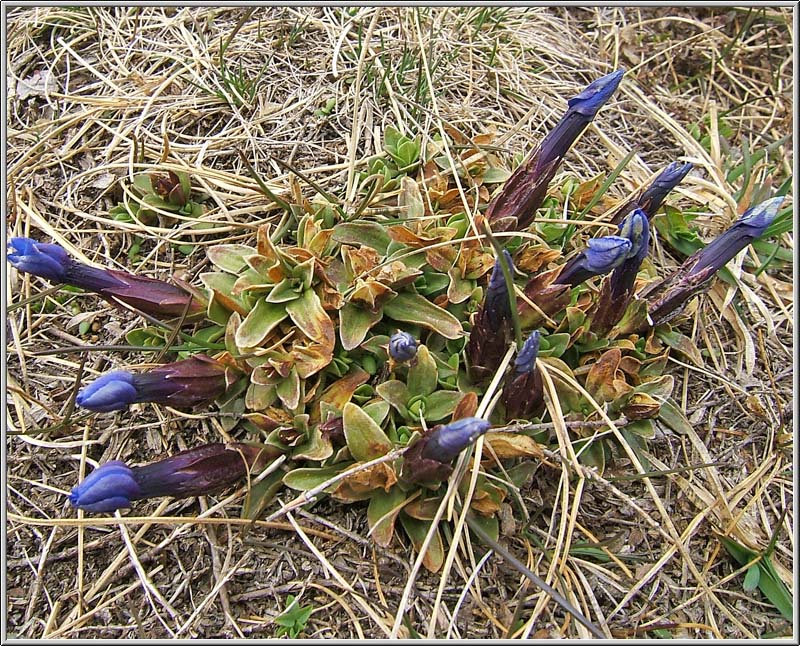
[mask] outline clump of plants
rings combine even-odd
[[[143,371],[112,371],[85,385],[76,398],[77,405],[103,415],[145,401],[181,409],[214,406],[235,442],[204,445],[140,466],[108,461],[77,484],[68,498],[76,509],[105,514],[155,496],[187,497],[214,493],[238,483],[254,482],[241,513],[251,519],[262,515],[281,489],[321,493],[344,503],[365,503],[372,539],[380,546],[390,546],[400,528],[418,550],[430,531],[434,532],[423,563],[433,572],[443,565],[443,540],[432,522],[449,485],[466,488],[464,474],[471,446],[482,437],[483,447],[470,508],[490,536],[499,534],[498,512],[556,438],[546,429],[557,415],[566,420],[577,455],[586,464],[601,469],[622,451],[614,435],[597,433],[609,419],[644,463],[657,418],[672,426],[682,414],[671,397],[674,378],[665,372],[669,352],[697,352],[679,329],[682,311],[749,243],[783,231],[790,218],[779,195],[754,204],[708,245],[687,228],[673,238],[698,243],[678,267],[667,272],[648,260],[654,231],[681,214],[663,201],[693,166],[675,161],[609,216],[605,233],[588,239],[560,217],[599,200],[599,186],[567,177],[559,187],[552,183],[569,149],[616,90],[624,74],[620,70],[596,80],[571,100],[560,122],[510,175],[494,153],[480,149],[490,138],[478,138],[460,154],[459,183],[468,183],[467,211],[445,156],[441,140],[425,147],[413,134],[386,128],[386,156],[372,161],[362,176],[362,201],[352,214],[314,196],[280,202],[292,227],[261,226],[251,244],[220,244],[206,248],[209,267],[194,284],[164,281],[82,265],[55,244],[12,237],[7,260],[20,271],[82,289],[170,324],[145,326],[129,333],[129,342],[163,349],[171,361]],[[189,177],[139,175],[140,217],[146,205],[194,216]]]

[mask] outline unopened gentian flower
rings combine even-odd
[[[626,215],[634,208],[638,207],[646,214],[647,219],[652,219],[669,193],[683,180],[693,167],[692,163],[675,161],[671,163],[643,190],[639,196],[633,198],[621,206],[610,219],[612,223],[619,224]]]
[[[627,257],[631,250],[632,244],[629,239],[619,236],[607,236],[588,240],[587,247],[565,264],[561,271],[553,282],[557,284],[567,284],[574,287],[594,276],[608,273],[621,264]]]
[[[59,245],[50,243],[40,243],[28,238],[16,237],[11,239],[7,259],[17,270],[35,275],[57,283],[64,283],[96,293],[117,306],[116,299],[152,316],[180,316],[188,309],[188,315],[199,315],[205,311],[205,305],[182,288],[160,280],[135,275],[119,270],[95,268],[75,260]]]
[[[246,476],[249,471],[263,468],[267,460],[276,457],[267,448],[238,443],[225,444],[213,443],[183,451],[171,457],[139,467],[129,467],[124,462],[116,460],[105,463],[93,471],[80,483],[72,489],[68,499],[73,507],[92,512],[108,512],[130,507],[131,501],[162,496],[170,496],[177,498],[213,494],[234,484]]]
[[[693,167],[693,164],[686,162],[684,163],[676,161],[668,165],[653,181],[644,191],[638,201],[639,206],[649,219],[653,217],[660,207],[667,195],[683,180]]]
[[[503,389],[501,398],[505,406],[507,419],[527,419],[540,416],[544,409],[543,388],[542,376],[535,366],[539,348],[540,334],[535,329],[528,337],[516,357],[512,371],[507,375]]]
[[[132,470],[122,461],[114,460],[102,465],[90,473],[80,484],[73,488],[69,496],[69,501],[73,507],[92,512],[111,512],[118,509],[130,507],[131,501],[141,498],[141,490],[138,483],[134,478]]]
[[[158,366],[138,375],[125,371],[114,371],[103,375],[82,389],[75,399],[79,406],[98,412],[106,412],[126,409],[131,403],[152,402],[180,408],[186,408],[211,401],[225,392],[233,377],[231,368],[204,355],[196,355],[185,360]]]
[[[522,230],[528,226],[544,200],[549,185],[569,149],[577,138],[591,122],[599,110],[616,90],[625,71],[620,69],[592,82],[579,94],[568,101],[568,109],[559,122],[546,136],[535,150],[510,176],[499,193],[492,201],[486,211],[486,215],[495,231]]]
[[[619,235],[631,241],[631,249],[628,256],[611,274],[603,283],[595,312],[592,318],[591,328],[594,333],[602,335],[609,331],[623,316],[632,298],[635,280],[642,263],[648,252],[649,242],[649,222],[644,210],[636,208],[622,222],[619,227]]]
[[[511,314],[508,290],[506,285],[499,258],[495,262],[483,302],[474,316],[469,338],[466,348],[466,355],[469,361],[469,370],[472,380],[481,381],[494,373],[502,360],[511,326]],[[514,269],[512,259],[507,250],[503,250],[504,257],[513,275]]]
[[[390,357],[397,362],[404,362],[409,361],[415,357],[417,353],[419,342],[409,333],[403,331],[399,331],[391,336],[388,345],[388,352]]]
[[[724,232],[711,242],[691,256],[672,274],[664,279],[645,288],[640,295],[648,302],[648,313],[653,327],[670,320],[679,314],[692,296],[703,290],[714,274],[754,240],[761,236],[773,221],[784,198],[779,196],[767,200],[749,209]]]
[[[446,425],[438,425],[428,432],[406,451],[401,474],[402,479],[410,483],[434,484],[444,481],[452,472],[451,462],[465,449],[473,443],[491,427],[491,423],[479,418],[467,417],[452,422]]]
[[[498,329],[505,321],[511,320],[511,313],[507,287],[499,258],[497,258],[490,276],[484,302],[483,308],[490,324]],[[510,253],[503,248],[503,257],[513,277],[514,267]]]

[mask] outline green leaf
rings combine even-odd
[[[459,338],[463,333],[463,328],[458,319],[449,312],[439,307],[418,294],[405,292],[399,294],[393,299],[384,305],[384,314],[396,321],[415,323],[439,333],[446,338],[451,339]]]
[[[285,278],[276,284],[271,290],[265,298],[269,303],[284,303],[292,301],[298,298],[299,294],[298,286],[299,282],[290,278]]]
[[[760,580],[761,569],[758,564],[749,567],[746,573],[743,585],[743,589],[748,592],[751,592],[757,588]]]
[[[488,536],[496,542],[499,541],[499,519],[495,516],[487,516],[477,513],[471,513],[471,520],[482,529],[485,531]]]
[[[406,495],[399,487],[395,486],[388,493],[380,489],[375,490],[370,500],[367,512],[368,522],[372,539],[376,544],[382,547],[388,547],[393,537],[396,518],[406,500]]]
[[[390,409],[390,404],[386,401],[377,400],[363,406],[364,412],[370,416],[377,425],[381,426],[388,414]]]
[[[674,377],[671,375],[662,375],[653,379],[644,382],[634,388],[634,393],[646,393],[650,395],[654,398],[660,401],[667,399],[672,393],[674,386]]]
[[[259,299],[254,307],[242,322],[235,335],[235,342],[240,349],[257,347],[264,342],[275,327],[289,315],[286,307],[282,304],[274,304],[268,303],[263,299]]]
[[[430,422],[437,422],[452,414],[457,404],[464,395],[457,391],[449,391],[441,390],[432,393],[425,397],[425,407],[424,418]]]
[[[200,280],[213,295],[212,302],[215,302],[230,311],[237,311],[245,316],[249,309],[241,297],[233,295],[232,290],[237,278],[230,274],[219,272],[206,272],[200,274]]]
[[[296,447],[292,453],[292,460],[307,460],[321,462],[329,457],[333,454],[333,448],[330,439],[324,436],[318,425],[311,431],[309,440],[301,445]]]
[[[368,461],[382,456],[392,450],[393,444],[379,426],[373,421],[371,417],[355,404],[348,402],[343,408],[343,427],[348,447],[353,458],[358,461]]]
[[[683,254],[688,257],[705,245],[694,230],[690,229],[681,211],[667,205],[664,209],[664,216],[659,215],[653,218],[653,222],[659,234],[666,238],[671,246]]]
[[[382,317],[382,311],[374,312],[364,309],[352,303],[346,303],[339,312],[340,322],[340,335],[343,348],[349,351],[359,346],[364,340],[368,332]]]
[[[283,485],[283,478],[284,474],[282,470],[277,470],[262,480],[251,487],[248,491],[242,507],[241,517],[251,520],[255,520],[262,514],[264,510],[274,498]]]
[[[694,429],[683,412],[677,405],[672,398],[668,398],[661,405],[659,412],[658,418],[675,432],[681,435],[685,435],[689,433]]]
[[[340,223],[333,227],[332,239],[337,242],[358,246],[363,246],[370,247],[385,257],[391,239],[383,226],[374,222],[358,221],[352,222]]]
[[[566,351],[570,338],[570,333],[558,333],[540,337],[540,348],[538,354],[539,357],[560,357]]]
[[[511,173],[509,170],[501,167],[488,167],[483,174],[483,180],[484,184],[492,184],[503,183],[510,177]]]
[[[691,360],[697,366],[702,367],[704,364],[703,358],[700,351],[691,339],[676,330],[669,330],[657,328],[656,333],[657,337],[669,346]]]
[[[305,336],[332,349],[334,344],[334,329],[332,321],[323,307],[320,298],[313,289],[307,289],[297,299],[285,304],[285,310],[289,315],[294,323],[301,329]]]
[[[793,598],[778,574],[768,556],[762,556],[760,560],[749,568],[745,576],[745,586],[754,582],[757,575],[751,575],[749,570],[759,569],[757,584],[762,593],[776,608],[787,621],[793,621]],[[758,557],[757,553],[741,545],[727,536],[719,536],[721,541],[731,556],[742,566],[752,562]]]
[[[420,552],[421,548],[426,536],[432,525],[431,521],[418,520],[409,516],[404,513],[400,513],[399,518],[406,533],[409,537],[414,547],[415,551]],[[430,572],[437,573],[444,563],[444,549],[443,544],[439,530],[437,527],[434,531],[433,537],[423,558],[423,564]]]
[[[407,408],[408,403],[411,398],[406,384],[398,380],[390,380],[376,385],[376,393],[397,410],[399,414],[405,418],[409,416]]]
[[[296,366],[292,368],[287,377],[276,384],[276,392],[281,401],[286,409],[293,411],[297,408],[300,402],[301,386]]]
[[[313,489],[342,472],[351,465],[346,463],[340,463],[326,467],[320,467],[300,468],[290,471],[283,476],[283,483],[289,488],[300,491],[305,491]]]
[[[233,274],[237,274],[248,265],[243,257],[250,255],[254,255],[255,251],[252,247],[236,244],[224,244],[209,247],[206,251],[206,255],[209,261],[218,268],[226,272]]]
[[[420,345],[414,361],[408,371],[407,382],[409,395],[412,397],[420,395],[428,395],[432,393],[436,390],[438,379],[438,371],[436,366],[436,362],[425,345]]]

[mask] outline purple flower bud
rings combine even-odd
[[[417,353],[419,343],[410,333],[399,331],[391,336],[389,341],[388,350],[390,357],[397,362],[402,362],[409,361],[415,357]]]
[[[540,339],[540,333],[535,329],[528,337],[524,343],[522,348],[517,355],[514,362],[515,372],[520,373],[528,373],[533,371],[535,367],[535,362],[538,354]]]
[[[648,285],[639,295],[647,301],[652,328],[669,321],[680,313],[690,298],[704,289],[716,272],[754,240],[761,236],[773,221],[784,198],[779,196],[767,200],[749,209],[723,233],[703,248],[688,258],[675,272],[658,282]]]
[[[549,185],[568,150],[577,138],[591,122],[599,110],[617,88],[625,71],[620,69],[592,82],[580,93],[568,101],[568,109],[559,122],[534,151],[512,174],[487,209],[486,216],[495,230],[502,231],[511,229],[522,230],[528,226],[544,200]]]
[[[276,457],[278,452],[241,443],[214,443],[183,451],[173,456],[140,467],[129,467],[123,462],[115,460],[105,463],[96,469],[71,491],[69,499],[73,507],[93,512],[110,512],[117,509],[130,507],[130,501],[154,497],[169,496],[176,498],[213,494],[234,484],[246,476],[249,471],[263,468],[268,460]]]
[[[638,207],[642,209],[648,219],[652,219],[671,190],[681,182],[693,167],[690,162],[683,163],[675,161],[668,165],[639,196],[629,200],[617,209],[610,219],[610,223],[617,224],[633,209]]]
[[[116,270],[94,268],[72,259],[63,248],[56,244],[40,243],[28,238],[12,238],[10,244],[12,251],[7,254],[8,261],[18,270],[45,278],[54,282],[69,284],[98,294],[115,304],[117,299],[141,311],[154,316],[180,316],[189,307],[188,314],[199,314],[205,311],[205,305],[180,287],[155,279],[139,276]]]
[[[543,395],[543,383],[541,375],[536,368],[536,360],[539,348],[540,336],[538,331],[534,330],[525,341],[522,348],[516,356],[513,371],[506,376],[501,398],[506,410],[506,419],[529,419],[533,416],[540,416],[545,406]]]
[[[497,258],[490,276],[484,303],[484,308],[490,324],[497,329],[506,321],[511,320],[511,314],[507,287],[499,258]],[[514,267],[510,253],[504,249],[503,254],[508,267],[513,277]]]
[[[465,351],[469,362],[469,373],[472,380],[477,382],[482,381],[494,372],[501,361],[507,345],[506,337],[510,329],[511,313],[508,293],[499,258],[497,258],[490,278],[483,303],[474,316],[469,338]],[[513,275],[514,268],[511,257],[507,250],[503,250],[504,257]]]
[[[30,238],[16,237],[10,240],[10,249],[7,254],[7,261],[19,271],[33,274],[55,282],[61,283],[66,281],[66,276],[71,260],[63,248],[56,244],[38,243]]]
[[[692,269],[693,274],[698,273],[708,267],[712,267],[712,272],[716,272],[754,240],[760,237],[776,217],[780,206],[784,198],[779,196],[767,200],[749,209],[728,229],[711,242],[698,253],[696,263]]]
[[[599,335],[605,334],[622,318],[632,298],[636,277],[642,263],[648,252],[649,242],[649,221],[643,209],[634,209],[622,222],[619,227],[619,235],[631,241],[631,249],[627,258],[613,270],[609,279],[604,282],[591,325],[592,331]]]
[[[69,495],[69,501],[74,508],[92,512],[111,512],[118,509],[130,507],[130,502],[141,497],[141,491],[131,469],[122,461],[114,460],[106,463],[94,470],[78,485],[74,487]]]
[[[449,463],[462,451],[473,443],[492,426],[488,421],[473,417],[466,417],[445,425],[440,425],[432,430],[426,439],[426,443],[421,452],[421,458],[434,460],[442,463]]]
[[[541,153],[538,163],[540,169],[556,160],[561,160],[577,138],[592,121],[601,107],[605,104],[617,88],[624,74],[625,70],[621,69],[595,80],[577,95],[568,101],[568,110],[553,130],[546,136],[541,145]]]
[[[608,236],[588,240],[588,249],[582,251],[566,264],[554,281],[557,284],[567,284],[575,286],[594,276],[601,275],[609,272],[621,264],[631,252],[632,244],[629,239],[618,236]]]
[[[693,164],[688,162],[684,163],[676,161],[670,164],[659,174],[642,194],[638,201],[640,207],[649,219],[657,212],[666,196],[683,180],[693,167]]]
[[[276,457],[259,448],[241,443],[224,444],[220,443],[212,443],[184,451],[165,459],[132,469],[134,479],[140,488],[142,498],[165,496],[179,498],[211,494],[226,488],[244,478],[252,468],[262,468],[269,457]]]
[[[134,384],[134,375],[124,371],[114,371],[103,375],[81,390],[76,397],[76,403],[80,406],[98,412],[106,412],[125,409],[129,405],[138,401],[138,393]]]
[[[230,368],[204,355],[196,355],[185,360],[159,366],[141,374],[133,374],[123,371],[116,371],[103,375],[80,391],[76,398],[77,404],[90,410],[105,412],[124,409],[132,403],[153,402],[180,408],[187,408],[210,401],[224,393],[231,379]]]

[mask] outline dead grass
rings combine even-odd
[[[229,72],[260,82],[252,98],[221,81],[217,52],[245,10],[209,8],[54,8],[8,10],[8,233],[56,241],[87,262],[163,277],[182,271],[190,279],[202,270],[205,245],[246,238],[278,214],[243,168],[237,150],[242,150],[279,195],[288,191],[288,177],[271,158],[285,160],[352,205],[355,174],[380,147],[386,125],[416,130],[429,140],[447,125],[470,136],[496,130],[505,159],[535,146],[579,87],[623,64],[630,71],[619,92],[570,154],[564,171],[585,178],[608,173],[632,149],[637,153],[611,190],[618,201],[677,156],[694,162],[697,169],[670,199],[702,213],[709,236],[727,225],[743,205],[735,204],[724,166],[746,138],[753,151],[792,133],[792,15],[788,9],[536,9],[257,8],[225,52]],[[216,417],[143,405],[131,414],[65,417],[81,354],[34,354],[60,345],[119,344],[139,320],[86,296],[57,301],[52,294],[9,312],[7,328],[7,627],[9,636],[32,638],[272,637],[289,593],[316,608],[304,633],[309,637],[350,638],[423,635],[469,638],[588,636],[588,632],[495,556],[487,559],[453,514],[449,527],[455,535],[444,572],[434,576],[418,570],[409,548],[396,542],[386,552],[369,544],[364,509],[322,501],[246,530],[238,518],[243,489],[216,499],[142,503],[133,515],[105,519],[74,517],[65,496],[90,464],[120,457],[135,463],[226,436]],[[523,495],[531,517],[504,538],[510,550],[590,617],[608,637],[652,637],[659,627],[676,637],[752,638],[794,630],[759,593],[742,590],[743,573],[717,539],[723,533],[758,551],[778,535],[773,561],[790,590],[794,563],[792,437],[793,283],[789,273],[743,274],[735,308],[724,282],[700,300],[684,330],[707,355],[703,368],[674,359],[677,398],[693,425],[683,436],[663,428],[651,443],[651,470],[699,466],[661,477],[623,479],[644,469],[632,452],[600,476],[578,465],[561,428],[558,451]],[[202,232],[187,217],[147,224],[116,222],[107,212],[121,197],[118,180],[152,166],[188,170],[210,205]],[[98,351],[87,355],[86,375],[148,359]],[[9,304],[37,295],[50,285],[8,272]],[[779,147],[786,164],[772,177],[775,187],[792,173],[792,139]],[[708,151],[688,130],[711,114]],[[607,558],[589,558],[573,546],[595,543]],[[653,262],[665,268],[676,262],[659,246]],[[719,135],[717,117],[723,115],[733,134]],[[329,117],[313,114],[334,98]],[[176,244],[195,245],[189,257],[176,250]],[[142,251],[132,260],[127,251],[138,241]],[[82,319],[94,324],[84,335],[77,329]]]

